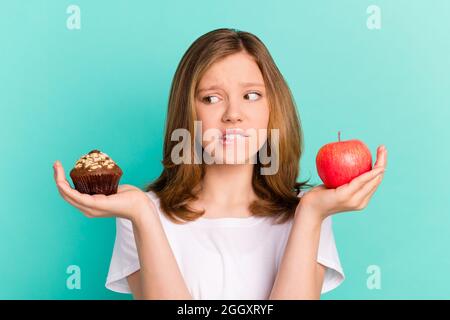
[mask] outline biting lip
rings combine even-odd
[[[232,140],[242,138],[246,138],[249,136],[238,134],[227,134],[222,136],[221,135],[220,140]]]
[[[237,137],[248,137],[249,135],[245,133],[246,132],[242,129],[238,128],[232,128],[228,129],[222,130],[222,134],[220,137],[220,139],[224,140],[229,139],[233,139]]]
[[[230,129],[222,130],[222,135],[218,137],[221,144],[227,145],[232,144],[237,140],[241,139],[245,139],[249,137],[249,135],[245,133],[246,132],[242,129],[236,128],[234,128]]]

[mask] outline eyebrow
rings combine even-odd
[[[238,84],[242,87],[264,87],[266,86],[262,83],[256,82],[241,82]],[[207,88],[202,88],[198,89],[198,92],[206,91],[211,90],[220,89],[220,86],[218,85],[213,85]]]

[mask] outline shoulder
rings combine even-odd
[[[143,192],[148,196],[151,201],[151,202],[155,204],[159,202],[159,198],[155,192],[151,190]]]
[[[160,205],[160,200],[158,196],[154,191],[150,190],[148,191],[145,192],[145,193],[148,197],[152,206],[152,209],[159,215],[161,214]]]
[[[163,210],[162,210],[159,196],[154,192],[154,191],[150,190],[145,192],[146,194],[149,198],[156,215],[158,216],[164,228],[166,228],[170,225],[175,224],[166,215]]]
[[[310,190],[300,190],[300,191],[297,195],[297,197],[301,198],[304,194],[308,192]]]

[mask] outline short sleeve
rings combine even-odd
[[[116,236],[112,256],[105,286],[110,290],[121,293],[131,293],[126,277],[140,269],[140,265],[131,221],[123,218],[116,218]]]
[[[345,277],[340,261],[338,252],[335,241],[332,225],[332,216],[328,216],[322,223],[321,230],[317,259],[319,263],[326,267],[325,275],[321,292],[322,294],[330,291],[336,288],[344,281]],[[302,197],[307,191],[301,191],[298,195],[298,197]]]
[[[323,221],[321,228],[320,240],[318,252],[317,261],[321,264],[326,267],[324,279],[321,293],[325,293],[334,289],[340,285],[344,281],[345,277],[340,261],[338,252],[336,246],[332,226],[332,217],[330,216]]]

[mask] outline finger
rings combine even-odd
[[[356,193],[357,191],[361,189],[363,185],[370,181],[378,175],[383,172],[384,172],[384,167],[378,167],[366,172],[355,178],[349,183],[341,186],[336,189],[336,192],[340,193],[342,192],[347,193],[351,195]]]
[[[54,179],[57,185],[61,185],[64,184],[70,186],[67,180],[66,181],[64,170],[61,163],[60,163],[58,159],[53,165],[54,171]]]
[[[81,211],[89,215],[91,212],[89,208],[81,204],[70,197],[70,193],[69,195],[65,190],[71,186],[69,185],[68,187],[68,183],[67,181],[61,182],[58,176],[59,180],[57,184],[57,188],[59,193],[64,200]],[[55,169],[55,181],[58,174]],[[62,185],[63,187],[60,186]]]
[[[55,180],[59,189],[68,197],[73,201],[81,205],[86,207],[91,208],[93,203],[89,195],[80,193],[80,192],[72,188],[67,180],[66,181],[63,165],[57,160],[54,165],[55,175]]]
[[[380,174],[364,185],[361,189],[355,196],[355,200],[358,204],[362,204],[365,206],[369,201],[374,192],[376,191],[383,178],[384,174]]]
[[[103,212],[103,214],[112,215],[119,215],[123,214],[129,210],[130,206],[132,206],[136,199],[136,194],[132,192],[130,188],[130,190],[121,192],[122,193],[112,194],[107,196],[102,194],[96,194],[92,196],[94,202],[94,208]]]
[[[382,145],[378,147],[377,152],[377,159],[375,165],[374,163],[374,168],[382,167],[386,168],[387,164],[387,150],[385,146],[383,145]]]
[[[366,204],[368,203],[373,194],[377,189],[383,178],[387,163],[387,151],[386,146],[382,145],[378,147],[377,154],[377,160],[374,166],[374,168],[379,168],[383,167],[384,169],[383,173],[376,176],[375,180],[377,180],[379,184],[374,185],[370,183],[362,188],[361,192],[363,199],[363,203]]]
[[[58,189],[58,190],[62,198],[67,202],[84,213],[88,215],[92,215],[92,211],[88,208],[78,203],[73,200],[68,196],[59,188]]]
[[[371,188],[366,196],[363,200],[363,204],[365,205],[369,202],[371,198],[378,188],[382,181],[384,177],[384,174],[381,174],[379,179],[378,184],[377,184]]]
[[[73,197],[72,194],[68,194],[66,190],[61,190],[60,192],[64,199],[69,203],[90,217],[109,217],[113,215],[113,209],[106,209],[102,208],[102,205],[98,203],[99,198],[105,198],[108,196],[100,194],[89,195],[81,194],[93,199],[93,206],[87,206],[78,200]],[[107,208],[111,206],[111,205],[103,205]],[[79,191],[74,190],[77,192]]]
[[[71,192],[71,187],[66,185],[65,183],[61,184],[61,183],[57,185],[57,187],[58,191],[63,198],[65,200],[82,211],[89,210],[90,208],[81,203],[72,197]]]

